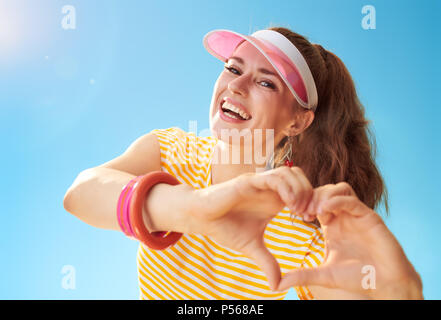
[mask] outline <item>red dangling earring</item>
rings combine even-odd
[[[288,139],[288,151],[285,156],[286,159],[284,164],[289,167],[293,167],[293,160],[289,160],[292,158],[292,145],[294,137],[293,136],[289,136]]]

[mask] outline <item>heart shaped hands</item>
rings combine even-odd
[[[188,233],[196,233],[208,236],[220,244],[242,253],[254,261],[266,275],[271,289],[282,291],[292,286],[315,285],[346,290],[355,294],[363,293],[367,297],[382,297],[395,283],[403,283],[403,279],[411,279],[418,289],[418,276],[404,254],[400,246],[378,215],[359,200],[350,185],[346,183],[329,184],[314,189],[300,168],[284,166],[264,172],[243,174],[231,180],[202,189],[195,190],[195,206],[188,220]],[[282,280],[279,264],[264,243],[264,232],[267,225],[285,206],[308,222],[317,218],[321,225],[325,241],[325,260],[320,267],[309,269],[299,269],[285,275]],[[366,293],[361,284],[361,269],[363,265],[374,265],[377,269],[377,286],[381,285],[382,290]]]
[[[282,167],[259,173],[252,173],[244,174],[226,182],[211,186],[207,188],[195,190],[196,195],[195,208],[189,221],[189,233],[196,233],[208,236],[220,244],[244,254],[256,263],[266,275],[271,289],[276,290],[281,278],[281,271],[277,261],[264,244],[264,233],[267,225],[286,205],[295,212],[306,210],[313,195],[313,188],[301,169],[297,167],[290,168],[286,167]]]

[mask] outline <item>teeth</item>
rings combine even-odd
[[[236,116],[229,113],[225,113],[225,115],[231,118],[236,119],[243,120],[241,119]]]
[[[246,113],[240,109],[233,105],[228,102],[224,102],[224,105],[223,103],[222,108],[228,109],[241,115],[244,119],[248,120],[251,116]]]

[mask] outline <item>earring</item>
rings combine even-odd
[[[266,166],[265,171],[272,170],[274,167],[274,153],[272,153],[268,161],[267,162]]]
[[[293,164],[292,155],[292,143],[293,145],[294,136],[288,136],[288,140],[287,142],[288,146],[287,150],[288,149],[284,156],[285,162],[284,161],[285,166],[291,167],[295,164]]]

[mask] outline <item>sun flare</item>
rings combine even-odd
[[[12,10],[7,10],[0,6],[0,57],[7,55],[9,55],[17,48],[20,38],[19,34],[18,17],[13,14]]]

